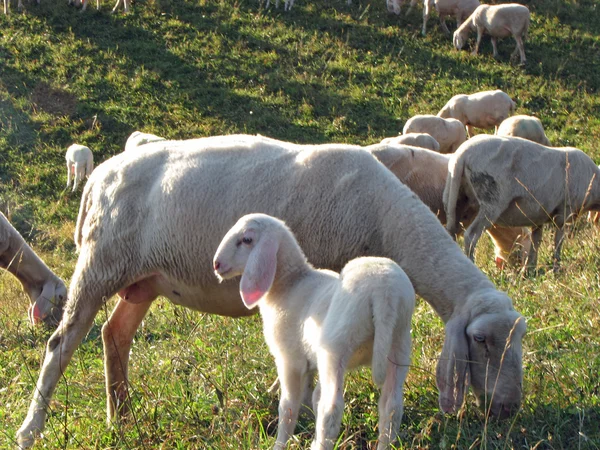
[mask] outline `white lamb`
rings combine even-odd
[[[515,39],[516,43],[515,49],[511,56],[511,60],[518,52],[520,55],[520,63],[524,64],[526,61],[524,45],[530,21],[530,13],[528,8],[520,4],[513,3],[509,4],[489,5],[479,5],[471,15],[455,32],[453,36],[453,42],[456,49],[458,50],[462,49],[468,39],[471,30],[477,29],[477,39],[475,47],[472,54],[476,55],[484,32],[490,35],[493,48],[493,57],[497,58],[498,54],[497,49],[497,38],[504,38],[512,35]]]
[[[69,188],[71,183],[72,175],[74,175],[73,191],[75,191],[79,182],[85,178],[90,176],[94,168],[93,155],[91,151],[88,147],[77,144],[72,144],[67,150],[66,154],[67,176],[67,181],[66,188]]]
[[[426,25],[432,9],[434,5],[439,16],[441,27],[444,32],[449,35],[450,33],[445,21],[446,16],[455,16],[458,28],[466,18],[467,19],[480,4],[479,0],[424,0],[422,35],[426,36]]]
[[[497,129],[496,134],[502,136],[508,136],[519,137],[533,141],[546,146],[550,146],[551,145],[545,134],[543,126],[541,122],[537,117],[525,115],[515,115],[504,120]]]
[[[490,129],[498,126],[513,113],[516,107],[515,103],[507,94],[500,90],[494,90],[492,91],[483,91],[468,95],[462,94],[453,96],[439,112],[437,117],[446,118],[453,118],[458,120],[466,126],[469,137],[473,135],[473,128]]]
[[[130,9],[130,0],[118,0],[112,10],[114,14],[117,10],[122,3],[124,6],[124,13],[128,13]],[[85,11],[90,0],[69,0],[69,4],[72,4],[78,7],[82,5],[81,13]],[[100,10],[100,0],[96,0],[96,4],[97,10]]]
[[[220,281],[241,275],[240,294],[247,308],[259,307],[263,322],[265,339],[275,360],[281,385],[278,432],[275,448],[284,449],[287,441],[293,434],[308,377],[317,368],[319,383],[314,395],[313,408],[316,414],[316,434],[311,448],[315,450],[332,449],[338,437],[344,407],[343,384],[345,371],[361,365],[371,365],[373,382],[382,390],[379,401],[378,450],[388,449],[397,438],[403,411],[403,385],[409,368],[411,347],[411,321],[415,300],[415,292],[407,276],[395,262],[387,258],[369,257],[356,258],[347,263],[339,275],[329,270],[316,270],[307,260],[291,231],[282,221],[263,214],[250,214],[241,218],[224,237],[214,256],[214,270]]]
[[[429,134],[425,133],[407,133],[409,134],[404,134],[394,137],[386,138],[381,141],[381,144],[385,144],[406,145],[429,149],[438,153],[440,146],[436,139]]]
[[[403,135],[414,133],[426,133],[432,136],[439,144],[439,153],[452,153],[467,139],[465,127],[461,121],[452,118],[448,119],[443,118],[433,115],[417,115],[410,118],[403,127]]]
[[[528,269],[536,269],[537,253],[542,236],[542,226],[550,221],[556,228],[554,258],[553,264],[554,270],[558,270],[565,224],[585,211],[600,210],[600,170],[584,152],[575,148],[551,148],[522,138],[481,135],[468,141],[454,154],[449,163],[449,175],[444,193],[444,203],[446,211],[448,231],[453,235],[457,232],[457,217],[456,208],[460,191],[467,195],[467,202],[478,207],[478,214],[466,231],[464,239],[466,253],[472,260],[477,242],[482,232],[494,223],[504,226],[532,226],[532,245],[528,259]]]
[[[125,144],[124,149],[125,152],[130,151],[136,149],[140,146],[151,143],[156,142],[166,141],[166,139],[149,133],[144,133],[140,131],[134,131],[128,138]]]

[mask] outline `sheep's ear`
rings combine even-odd
[[[439,391],[439,404],[443,412],[450,413],[457,411],[463,402],[468,381],[469,359],[469,350],[466,331],[466,327],[468,321],[467,317],[458,316],[448,321],[445,328],[446,330],[445,341],[440,358],[438,362],[436,373],[436,380]]]
[[[255,307],[257,303],[271,287],[274,280],[277,264],[277,253],[279,244],[277,240],[264,236],[256,245],[249,255],[242,277],[240,285],[240,293],[243,301],[247,308],[251,309]]]

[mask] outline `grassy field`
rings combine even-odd
[[[63,1],[41,0],[41,4],[26,0],[25,12],[0,17],[0,209],[56,272],[68,281],[76,259],[72,236],[80,195],[65,191],[64,151],[73,141],[90,146],[98,163],[121,151],[128,134],[137,129],[174,139],[230,133],[256,133],[300,143],[342,142],[368,144],[398,133],[410,115],[437,112],[452,95],[501,88],[517,102],[517,112],[540,116],[549,138],[556,146],[578,146],[600,164],[600,3],[596,0],[540,0],[525,2],[533,12],[524,68],[508,62],[514,45],[510,38],[499,43],[500,60],[492,59],[490,42],[486,39],[478,57],[455,51],[432,19],[427,38],[420,35],[421,9],[400,18],[387,14],[384,1],[298,0],[292,11],[264,10],[257,0],[136,1],[131,14],[110,14],[108,2],[99,13],[92,5],[83,15]],[[277,374],[263,341],[259,318],[231,319],[204,315],[178,308],[159,298],[136,336],[130,370],[134,401],[133,421],[106,429],[100,327],[110,310],[102,311],[57,388],[43,440],[35,448],[109,448],[142,449],[164,448],[269,449],[274,443],[277,395],[266,393]],[[564,270],[527,279],[515,271],[499,272],[491,262],[491,245],[481,240],[476,264],[514,299],[515,307],[527,317],[529,331],[524,340],[524,403],[516,417],[506,421],[486,420],[470,400],[459,417],[439,413],[434,373],[443,338],[442,324],[427,303],[420,301],[413,320],[414,356],[405,391],[405,411],[400,448],[463,449],[596,449],[600,447],[600,232],[582,221],[564,246]],[[0,448],[15,448],[14,435],[25,416],[49,332],[29,326],[26,316],[27,299],[16,280],[2,271],[0,287]],[[348,376],[341,448],[375,448],[378,399],[367,369]],[[313,422],[302,420],[293,448],[306,448],[312,435]],[[539,262],[550,265],[550,240],[547,235]]]

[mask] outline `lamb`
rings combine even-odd
[[[537,117],[525,115],[517,115],[508,118],[503,121],[497,129],[496,134],[502,136],[510,136],[519,137],[533,141],[546,146],[552,146],[545,134],[543,126],[541,122]]]
[[[524,45],[530,21],[530,14],[529,10],[526,6],[515,3],[510,4],[488,5],[480,5],[455,32],[453,36],[453,42],[454,46],[457,50],[461,50],[465,44],[472,29],[477,29],[477,39],[475,48],[471,54],[477,55],[483,33],[486,32],[491,35],[491,40],[493,48],[493,57],[497,58],[498,54],[497,49],[497,38],[503,38],[511,35],[515,38],[516,46],[514,51],[511,56],[511,60],[518,52],[520,55],[520,63],[525,65],[526,59]]]
[[[417,115],[410,118],[403,127],[403,135],[414,133],[426,133],[432,136],[440,145],[439,153],[453,153],[467,138],[464,125],[459,121],[455,119],[446,119],[433,115]]]
[[[66,188],[70,188],[72,174],[74,177],[73,192],[77,189],[78,183],[85,177],[89,177],[93,170],[94,166],[93,159],[93,155],[90,149],[85,146],[77,144],[72,144],[67,150],[66,154],[67,176],[67,183]]]
[[[447,229],[453,236],[457,230],[456,209],[458,195],[461,190],[467,194],[469,204],[478,204],[478,213],[466,231],[464,239],[466,253],[472,260],[477,242],[482,232],[494,222],[503,226],[532,226],[532,245],[528,259],[528,270],[536,269],[537,253],[542,236],[542,226],[551,221],[556,227],[553,268],[558,271],[565,224],[586,210],[600,211],[600,170],[584,152],[575,148],[550,148],[522,138],[480,135],[467,142],[454,154],[449,163],[449,175],[444,192],[444,203],[447,219]]]
[[[430,135],[426,133],[409,133],[394,137],[386,138],[381,141],[382,144],[387,144],[406,145],[419,147],[428,149],[434,151],[439,151],[440,147],[439,143]]]
[[[436,370],[441,409],[447,413],[459,409],[469,384],[478,398],[486,398],[485,410],[501,417],[515,412],[521,404],[522,339],[526,326],[524,318],[514,310],[510,297],[494,288],[492,283],[461,251],[428,208],[386,168],[361,147],[343,144],[299,145],[258,136],[235,135],[146,144],[143,152],[122,152],[99,165],[85,185],[74,237],[80,253],[70,286],[62,324],[49,339],[45,357],[27,417],[16,435],[21,447],[30,447],[43,429],[49,402],[63,371],[107,298],[118,292],[120,298],[102,330],[104,347],[108,418],[111,423],[128,411],[127,373],[132,339],[154,299],[160,294],[175,303],[207,313],[236,317],[251,314],[240,301],[237,281],[218,284],[212,275],[212,256],[220,241],[222,231],[230,228],[238,217],[254,211],[282,218],[293,229],[308,258],[318,267],[339,270],[350,259],[365,255],[390,257],[404,269],[418,294],[428,301],[446,324],[446,338]]]
[[[437,117],[446,118],[453,118],[459,120],[467,129],[469,137],[473,136],[473,127],[485,129],[495,128],[514,112],[516,104],[507,94],[500,90],[494,90],[492,91],[484,91],[468,95],[462,94],[453,96],[439,112]]]
[[[450,31],[447,27],[445,20],[447,15],[452,15],[456,17],[457,27],[461,25],[465,19],[469,17],[480,4],[479,0],[424,0],[422,36],[426,36],[426,26],[431,10],[435,3],[435,7],[439,16],[441,26],[444,33],[449,35]]]
[[[263,321],[265,339],[276,362],[282,393],[279,405],[279,423],[275,448],[284,449],[288,440],[293,434],[308,377],[317,367],[319,384],[315,392],[316,431],[312,449],[333,449],[338,437],[343,411],[343,384],[345,371],[361,365],[371,365],[374,383],[382,390],[379,401],[379,450],[387,449],[397,438],[403,411],[403,385],[409,368],[411,347],[411,319],[415,302],[415,292],[407,276],[395,262],[387,258],[361,257],[349,261],[339,275],[329,270],[318,270],[309,264],[290,229],[281,221],[265,214],[249,214],[241,218],[225,235],[214,256],[214,270],[220,281],[241,275],[240,290],[242,300],[248,309],[259,308]]]
[[[446,224],[446,218],[443,201],[443,193],[448,175],[448,162],[451,156],[437,153],[425,149],[407,146],[394,146],[383,147],[379,146],[370,152],[391,171],[399,180],[410,188],[431,210],[438,218],[442,224]],[[494,258],[497,268],[504,269],[508,264],[521,265],[525,263],[531,244],[531,237],[527,228],[523,227],[510,228],[497,226],[492,226],[487,231],[494,244],[495,250]],[[478,212],[473,208],[459,208],[462,212],[460,220],[467,227]]]
[[[32,324],[43,322],[49,326],[55,326],[59,321],[62,315],[62,308],[67,296],[67,290],[62,280],[52,272],[25,241],[21,235],[10,223],[4,215],[0,212],[0,266],[11,273],[21,282],[23,289],[29,297],[31,302],[28,315]]]
[[[166,139],[149,133],[145,133],[138,131],[134,131],[128,138],[125,144],[124,150],[125,152],[130,151],[138,147],[149,143],[156,142],[166,141]]]

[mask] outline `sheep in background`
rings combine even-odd
[[[85,178],[90,176],[94,168],[93,155],[90,149],[85,146],[77,144],[72,144],[67,150],[66,154],[67,176],[67,183],[66,188],[70,187],[72,174],[74,176],[73,192],[75,191],[79,182]]]
[[[502,122],[496,131],[496,135],[519,137],[533,141],[546,146],[552,146],[545,134],[543,126],[541,122],[537,117],[525,115],[517,115],[509,117]]]
[[[520,63],[525,64],[526,60],[524,46],[524,41],[526,38],[530,20],[530,13],[528,8],[520,4],[512,3],[510,4],[488,5],[480,5],[471,15],[455,32],[453,36],[453,40],[454,46],[457,50],[461,50],[465,44],[472,29],[477,29],[477,39],[475,47],[472,54],[477,55],[482,36],[485,32],[490,35],[493,48],[493,57],[497,58],[498,54],[497,49],[497,38],[503,38],[511,35],[515,38],[516,46],[514,51],[511,56],[511,60],[518,52],[520,55]]]
[[[275,360],[281,385],[278,430],[275,448],[284,448],[295,427],[307,380],[316,367],[320,386],[315,391],[313,409],[316,415],[316,434],[311,448],[322,450],[332,449],[338,437],[344,408],[343,389],[344,375],[347,370],[362,365],[371,365],[373,382],[382,390],[379,401],[378,450],[388,449],[397,438],[403,411],[403,386],[410,363],[411,341],[411,319],[415,302],[415,292],[407,276],[395,262],[387,258],[361,257],[349,261],[339,275],[329,270],[316,270],[307,260],[290,229],[281,221],[265,214],[251,214],[243,217],[229,230],[221,242],[214,257],[214,270],[220,281],[242,275],[239,294],[248,309],[258,306],[262,317],[265,339]]]
[[[4,14],[7,15],[9,14],[10,10],[10,3],[9,5],[10,0],[4,0]],[[20,12],[23,8],[23,5],[22,0],[18,0],[18,9]],[[37,0],[38,5],[39,4],[39,0]]]
[[[403,135],[415,133],[425,133],[431,135],[439,144],[439,153],[452,153],[467,139],[465,127],[461,122],[455,119],[446,119],[433,115],[417,115],[410,118],[403,127]]]
[[[30,300],[29,317],[33,325],[43,321],[50,326],[55,326],[60,320],[64,303],[67,297],[67,290],[62,280],[54,274],[25,241],[21,235],[10,223],[4,215],[0,212],[0,267],[12,273],[21,283]]]
[[[125,152],[135,149],[140,146],[150,143],[157,142],[166,141],[166,139],[149,133],[144,133],[140,131],[134,131],[128,138],[125,144],[124,149]]]
[[[127,13],[130,11],[130,0],[118,0],[112,10],[112,14],[116,12],[122,3],[124,6],[124,12]],[[69,4],[71,4],[77,7],[82,6],[81,12],[85,11],[90,0],[69,0]],[[100,10],[100,0],[96,0],[96,4],[97,10]]]
[[[429,149],[430,150],[438,152],[440,148],[440,146],[436,139],[430,135],[426,133],[409,133],[394,137],[386,138],[381,141],[381,144],[385,144],[406,145]]]
[[[467,193],[469,203],[478,207],[478,213],[465,233],[464,241],[466,254],[473,260],[475,248],[481,233],[493,223],[505,226],[532,226],[532,245],[528,259],[528,269],[536,269],[537,253],[542,236],[542,226],[551,221],[556,227],[553,267],[555,271],[559,268],[561,247],[563,242],[565,224],[587,210],[600,210],[600,170],[584,152],[575,148],[550,148],[522,138],[481,135],[468,141],[451,157],[449,164],[449,175],[444,193],[444,202],[447,219],[447,230],[454,236],[457,230],[456,208],[460,191]]]
[[[452,15],[456,18],[457,28],[466,20],[480,4],[479,0],[424,0],[422,35],[426,36],[426,25],[430,15],[430,12],[434,5],[439,16],[440,23],[443,31],[449,36],[450,32],[445,22],[446,16]]]
[[[448,175],[448,163],[452,155],[441,154],[421,148],[406,146],[374,146],[371,153],[395,175],[399,180],[410,188],[431,210],[438,218],[442,224],[446,225],[446,218],[443,200],[443,195]],[[494,255],[496,266],[502,270],[508,264],[521,266],[525,263],[531,244],[531,235],[526,227],[508,227],[492,226],[487,231],[494,244]],[[459,199],[460,221],[465,227],[469,225],[477,213],[476,208],[466,208],[462,198]]]
[[[526,326],[524,318],[514,310],[510,297],[496,289],[493,283],[467,258],[430,211],[404,184],[362,147],[342,144],[299,145],[258,136],[235,135],[145,144],[143,152],[122,152],[99,165],[84,188],[74,237],[80,254],[72,277],[62,325],[50,338],[27,416],[16,435],[20,447],[30,447],[43,430],[49,404],[60,377],[106,300],[118,292],[119,300],[101,332],[104,346],[108,422],[112,422],[128,412],[128,367],[133,337],[153,302],[160,294],[177,304],[208,313],[236,317],[250,314],[240,301],[238,282],[217,283],[212,273],[212,255],[221,240],[223,230],[229,229],[237,218],[253,210],[282,218],[293,229],[308,258],[317,266],[338,270],[349,260],[366,254],[392,258],[407,273],[417,293],[429,302],[445,323],[445,341],[436,369],[440,408],[445,412],[457,412],[470,385],[478,398],[486,398],[485,412],[501,418],[517,411],[521,403],[522,341]]]
[[[462,94],[453,96],[439,112],[437,117],[446,118],[453,118],[459,120],[467,129],[469,137],[473,136],[473,128],[490,129],[498,126],[513,113],[516,107],[515,103],[507,94],[500,90],[484,91],[468,95]]]

